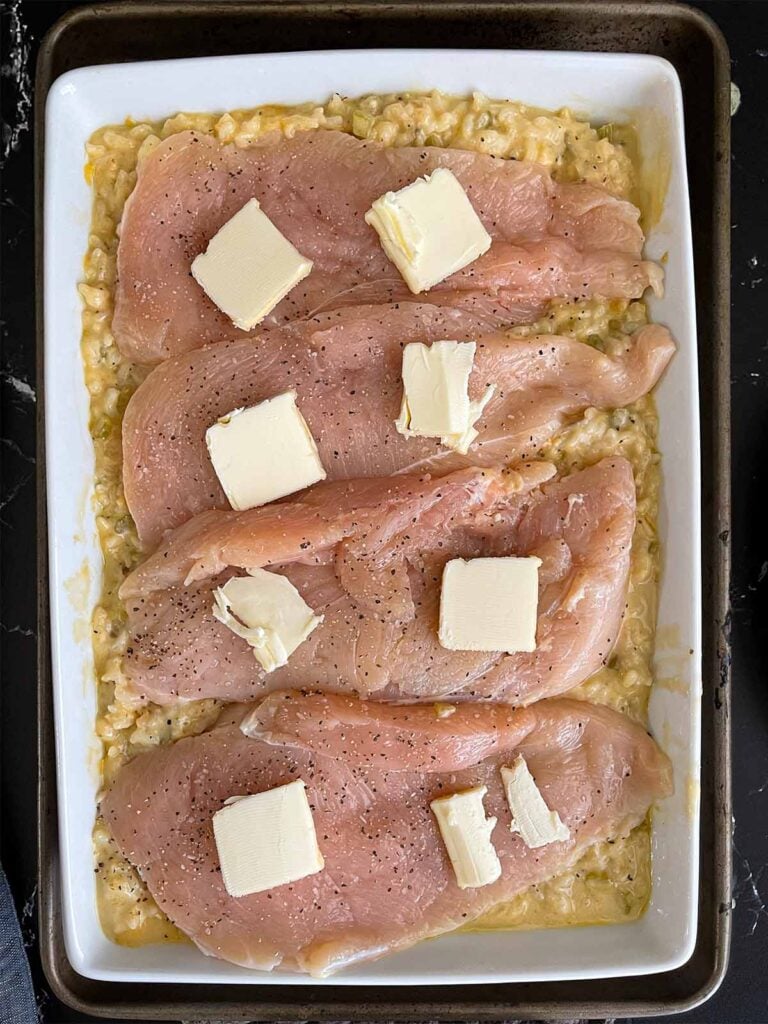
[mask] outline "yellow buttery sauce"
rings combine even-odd
[[[631,126],[596,129],[567,110],[552,113],[475,94],[468,98],[406,93],[349,99],[334,95],[327,103],[235,111],[223,114],[179,114],[163,122],[130,122],[97,130],[88,142],[86,176],[93,189],[93,208],[81,293],[84,302],[82,348],[95,454],[95,516],[104,559],[102,595],[91,617],[98,700],[97,732],[103,744],[102,779],[106,786],[120,766],[140,752],[204,730],[216,720],[220,705],[214,700],[197,701],[172,708],[136,701],[120,669],[126,642],[125,611],[117,596],[118,585],[141,557],[135,528],[126,506],[122,484],[121,421],[127,401],[148,371],[122,358],[111,330],[119,223],[141,159],[165,137],[191,127],[243,148],[267,131],[294,132],[318,128],[337,129],[394,146],[423,145],[449,146],[540,162],[559,180],[587,181],[634,200],[649,194],[638,171],[637,148]],[[575,696],[612,706],[644,721],[652,675],[658,560],[656,529],[659,480],[654,399],[647,397],[625,410],[589,410],[585,417],[553,438],[544,454],[566,472],[613,454],[623,454],[633,465],[638,493],[638,522],[633,545],[630,587],[624,624],[609,664],[575,691]],[[650,895],[650,828],[647,821],[626,836],[593,846],[574,867],[502,904],[471,926],[476,929],[535,928],[628,921],[642,915]],[[97,820],[93,833],[98,906],[104,932],[116,942],[132,946],[184,938],[159,909],[133,867],[119,855],[102,820]],[[542,322],[516,331],[565,333],[609,352],[627,343],[628,335],[647,319],[643,302],[591,300],[553,303]]]

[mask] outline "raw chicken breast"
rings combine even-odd
[[[561,427],[591,406],[613,407],[631,403],[654,386],[675,350],[668,330],[651,324],[633,334],[624,355],[609,356],[575,339],[546,335],[522,339],[495,332],[480,314],[408,302],[403,305],[347,309],[183,355],[155,369],[130,399],[123,422],[123,475],[126,500],[145,548],[151,551],[166,530],[207,509],[228,507],[205,446],[205,431],[219,416],[294,388],[300,410],[307,421],[330,479],[355,478],[426,469],[443,473],[462,465],[485,465],[529,458]],[[440,339],[475,340],[477,347],[469,397],[480,398],[489,382],[497,388],[476,426],[480,434],[465,457],[431,438],[405,438],[395,428],[402,395],[402,348],[408,341],[430,343]]]
[[[635,486],[629,462],[610,458],[571,476],[538,487],[553,470],[549,463],[530,463],[515,474],[480,468],[457,471],[439,479],[403,477],[318,485],[299,500],[244,512],[206,512],[171,534],[161,548],[127,579],[121,592],[128,608],[130,637],[123,668],[138,694],[162,704],[201,696],[246,701],[274,688],[295,687],[357,692],[381,699],[434,700],[437,696],[460,700],[492,700],[521,705],[571,689],[601,667],[613,647],[622,618],[635,520]],[[541,557],[536,651],[512,654],[445,650],[437,640],[441,572],[447,558],[530,554]],[[285,666],[265,675],[247,643],[212,617],[213,590],[237,573],[228,567],[250,568],[267,565],[288,577],[323,621],[293,653]]]
[[[295,969],[321,977],[354,963],[374,959],[459,927],[531,885],[565,870],[595,841],[621,836],[642,821],[652,803],[672,792],[670,762],[640,725],[609,709],[575,701],[546,701],[519,712],[483,706],[440,719],[434,710],[394,709],[336,698],[290,695],[273,696],[247,718],[253,738],[243,734],[237,722],[249,709],[229,709],[212,731],[139,756],[123,768],[101,803],[101,811],[123,855],[136,866],[161,908],[205,953],[252,969]],[[260,792],[297,779],[304,780],[325,867],[319,874],[261,893],[233,899],[224,888],[210,819],[229,797]],[[498,881],[480,888],[459,889],[429,802],[434,798],[481,785],[487,786],[486,813],[499,819],[491,836],[503,869]],[[550,809],[556,810],[571,833],[567,840],[530,850],[514,832],[498,769],[523,755]],[[429,765],[396,741],[400,722],[404,733],[430,745]],[[387,769],[381,767],[378,743],[387,745]],[[477,739],[467,748],[467,716]],[[326,729],[311,724],[320,712]]]
[[[335,306],[397,300],[410,295],[363,216],[373,201],[388,190],[395,190],[440,166],[450,168],[465,188],[494,242],[484,258],[433,290],[438,302],[489,306],[482,289],[493,289],[496,309],[505,311],[508,323],[529,316],[549,297],[600,294],[610,297],[639,297],[646,287],[661,288],[662,272],[656,264],[640,260],[643,238],[635,206],[586,184],[556,185],[542,166],[452,149],[389,148],[335,131],[315,130],[288,139],[272,134],[245,150],[193,131],[179,133],[162,142],[140,165],[137,185],[126,205],[120,231],[114,333],[123,354],[136,362],[152,362],[239,334],[190,276],[190,265],[221,226],[252,197],[299,251],[314,262],[314,271],[279,304],[266,322],[276,324]]]
[[[470,767],[520,742],[536,726],[536,712],[502,705],[483,706],[478,704],[374,705],[351,696],[280,690],[268,696],[240,721],[242,732],[275,745],[297,746],[330,757],[337,757],[342,745],[345,764],[350,767],[379,767],[388,770],[433,771],[438,762],[442,771],[457,771]],[[446,729],[445,720],[451,717],[450,730]]]
[[[434,523],[421,517],[438,505],[441,516],[491,507],[504,495],[531,486],[554,475],[551,463],[530,463],[516,472],[505,474],[499,469],[467,469],[439,479],[429,475],[373,478],[319,483],[298,497],[243,511],[210,511],[194,518],[167,536],[162,546],[126,578],[119,592],[124,600],[183,583],[188,584],[214,576],[229,566],[251,567],[291,562],[317,563],[329,560],[325,553],[347,538],[363,537],[373,551],[376,544],[382,547],[422,518],[422,529],[434,529]]]

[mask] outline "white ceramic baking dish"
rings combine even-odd
[[[599,122],[632,118],[638,125],[646,159],[664,153],[672,172],[663,215],[648,237],[648,253],[657,259],[666,253],[666,297],[651,302],[653,318],[670,326],[680,347],[657,392],[664,477],[660,526],[664,564],[659,615],[663,643],[651,705],[652,730],[675,763],[676,794],[655,810],[653,826],[653,896],[648,912],[635,924],[533,932],[503,932],[449,935],[332,978],[335,985],[455,984],[596,978],[668,971],[683,964],[693,952],[696,928],[698,888],[698,784],[700,728],[700,617],[699,417],[692,253],[680,84],[672,65],[654,56],[580,53],[450,50],[397,50],[288,53],[139,63],[81,68],[56,80],[47,99],[45,181],[45,390],[52,643],[64,932],[67,952],[74,969],[86,977],[105,980],[201,983],[304,984],[312,979],[288,974],[262,975],[205,957],[192,946],[168,944],[132,949],[113,945],[102,933],[97,916],[91,842],[98,779],[94,768],[99,754],[93,726],[96,711],[88,617],[99,591],[101,560],[90,504],[93,458],[79,346],[81,306],[76,289],[86,245],[92,197],[83,175],[85,141],[96,127],[130,117],[156,119],[181,110],[221,111],[272,102],[322,101],[335,91],[348,95],[437,88],[457,95],[479,90],[494,98],[512,98],[550,109],[567,105]],[[664,686],[664,677],[675,677],[675,686]]]

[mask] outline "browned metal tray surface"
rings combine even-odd
[[[670,60],[680,76],[684,97],[689,171],[695,258],[702,428],[702,501],[704,632],[699,924],[695,954],[683,968],[656,976],[606,980],[450,987],[344,988],[328,984],[301,987],[138,985],[95,982],[75,974],[67,960],[60,925],[53,739],[49,657],[43,402],[38,403],[38,483],[40,608],[39,659],[40,771],[40,943],[46,975],[58,997],[73,1008],[110,1019],[231,1020],[486,1020],[626,1017],[678,1012],[697,1006],[717,989],[727,967],[731,902],[730,849],[729,700],[730,652],[728,630],[730,409],[729,404],[729,57],[722,35],[704,15],[683,5],[651,2],[452,2],[409,0],[326,3],[272,0],[215,3],[202,2],[116,3],[75,8],[56,24],[41,45],[36,81],[37,198],[41,210],[45,99],[51,83],[67,70],[96,63],[296,50],[374,47],[460,47],[652,53]],[[42,217],[38,217],[38,394],[43,395],[41,282]]]

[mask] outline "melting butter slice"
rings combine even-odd
[[[438,636],[440,644],[446,649],[494,652],[533,652],[536,648],[536,636],[538,601],[538,571],[541,561],[537,556],[525,557],[492,557],[467,560],[453,559],[447,562],[443,571]]]
[[[241,897],[261,892],[296,881],[321,871],[324,866],[324,859],[318,845],[314,824],[304,782],[298,780],[261,793],[230,798],[222,809],[213,815],[213,830],[225,889],[231,897]]]
[[[403,392],[400,414],[395,424],[398,431],[405,436],[439,437],[443,444],[465,455],[478,433],[474,426],[494,392],[494,385],[487,386],[480,400],[470,402],[468,390],[476,349],[475,343],[443,340],[428,346],[422,343],[409,343],[404,347],[402,368]]]
[[[214,589],[214,603],[212,612],[215,618],[251,645],[255,657],[267,673],[285,664],[292,653],[323,620],[323,616],[316,615],[289,580],[278,574],[259,568],[247,569],[248,576],[231,578],[223,587]]]
[[[289,391],[246,409],[237,409],[222,417],[206,431],[206,444],[213,467],[232,508],[238,510],[253,508],[293,493],[324,479],[326,475],[313,437],[296,403],[296,391]]]
[[[388,192],[374,202],[364,218],[378,233],[384,252],[397,267],[412,293],[423,292],[468,265],[489,249],[492,240],[480,220],[463,188],[452,172],[445,168],[438,168],[431,175],[419,179],[396,192]]]
[[[252,198],[212,237],[205,252],[197,256],[192,262],[191,271],[195,279],[214,303],[242,330],[249,330],[262,321],[289,291],[312,271],[312,262],[301,255],[263,212],[257,199]]]
[[[558,813],[549,809],[528,768],[526,761],[522,756],[518,756],[513,767],[501,767],[501,774],[513,820],[510,827],[512,832],[518,833],[529,848],[537,848],[555,842],[569,840],[570,831],[560,818]]]
[[[460,889],[481,887],[497,880],[501,874],[501,864],[490,837],[497,822],[496,817],[486,818],[483,802],[488,787],[481,786],[433,800],[430,805],[435,816]]]

